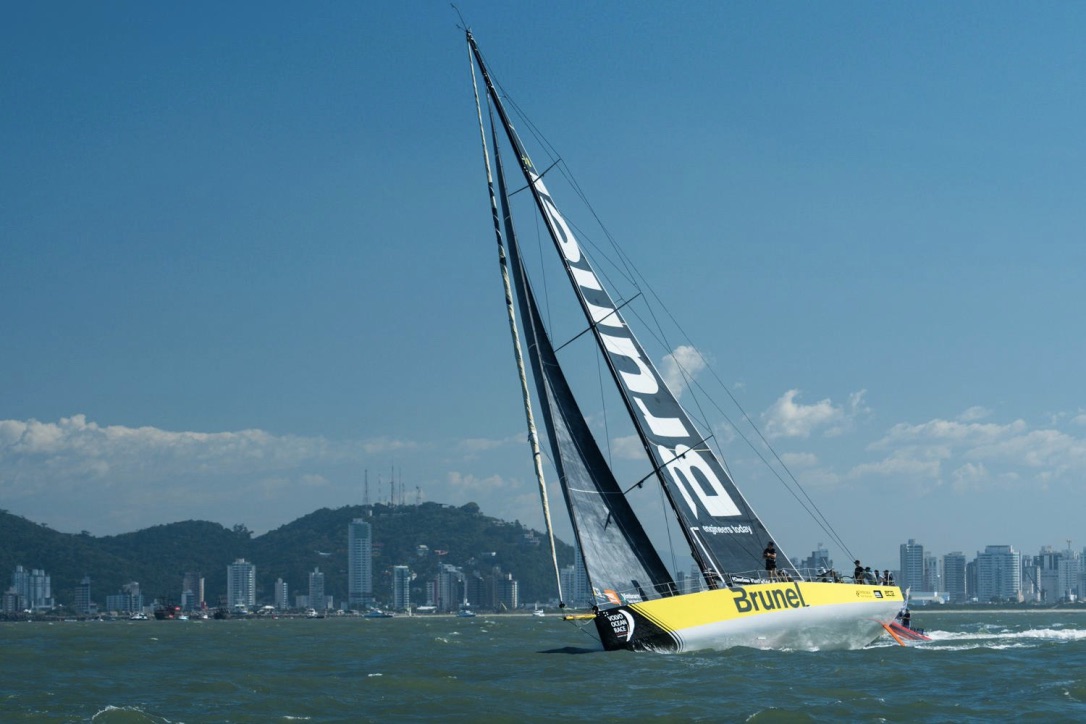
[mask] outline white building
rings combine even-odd
[[[243,608],[247,610],[254,608],[256,603],[255,594],[255,565],[246,561],[242,558],[227,566],[227,606],[233,609]]]
[[[900,564],[898,584],[903,590],[909,588],[917,592],[924,590],[928,590],[925,585],[924,548],[913,539],[909,539],[907,543],[900,545]]]
[[[319,571],[319,567],[309,574],[308,581],[308,598],[309,606],[318,610],[330,608],[326,600],[325,593],[325,577],[323,573]]]
[[[402,565],[395,565],[392,570],[392,609],[399,611],[409,611],[411,607],[410,595],[411,573],[410,569],[406,566]]]
[[[981,604],[993,601],[1019,601],[1021,594],[1021,569],[1020,554],[1009,545],[988,545],[983,553],[978,552],[976,559],[977,581],[976,597]]]
[[[289,593],[288,584],[282,578],[278,578],[274,585],[274,604],[278,610],[284,610],[290,607],[289,602]]]

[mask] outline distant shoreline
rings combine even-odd
[[[983,613],[1016,614],[1057,613],[1065,613],[1086,614],[1086,607],[1042,607],[1005,609],[997,608],[962,608],[944,609],[938,605],[914,605],[909,608],[914,613],[962,614]]]

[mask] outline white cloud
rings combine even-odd
[[[1031,429],[1027,422],[1020,419],[1004,424],[977,421],[991,415],[985,408],[971,407],[954,420],[935,419],[919,424],[902,423],[895,425],[880,439],[869,446],[870,450],[888,452],[883,460],[856,466],[849,477],[857,477],[872,474],[901,476],[920,485],[942,485],[944,469],[953,490],[963,493],[995,488],[1004,489],[1032,484],[1043,489],[1056,480],[1071,480],[1086,473],[1086,440],[1053,428]]]
[[[419,446],[414,442],[384,437],[379,437],[362,442],[362,450],[368,454],[383,454],[413,450]]]
[[[471,474],[464,474],[459,472],[451,471],[447,475],[447,482],[449,486],[455,489],[466,490],[493,490],[505,486],[505,481],[498,476],[490,476],[486,478],[479,478]]]
[[[971,422],[989,417],[992,413],[986,408],[979,406],[973,406],[964,411],[958,418],[959,421],[964,422]]]
[[[795,452],[789,453],[787,452],[780,455],[781,460],[785,465],[794,470],[812,468],[818,465],[818,457],[814,453],[804,452]]]
[[[1020,434],[1026,430],[1026,423],[1019,419],[1005,426],[994,423],[968,423],[950,420],[935,419],[916,425],[901,423],[894,425],[883,438],[872,445],[873,449],[897,447],[906,444],[947,444],[977,446]]]
[[[612,455],[616,458],[627,460],[635,460],[642,461],[646,459],[646,453],[639,437],[636,434],[612,439],[610,451]]]
[[[470,457],[474,457],[482,453],[487,452],[513,444],[522,444],[527,445],[528,436],[526,430],[523,435],[517,435],[499,439],[481,438],[469,438],[461,440],[456,444],[456,448],[461,452]],[[544,445],[545,441],[541,434],[540,439],[540,446]]]
[[[227,432],[178,432],[149,427],[102,425],[75,414],[55,422],[0,420],[0,498],[18,503],[19,513],[66,531],[90,528],[99,534],[123,532],[158,523],[195,518],[231,524],[243,521],[254,530],[281,524],[320,506],[360,501],[362,494],[358,480],[367,450],[411,449],[411,443],[386,444],[273,434],[256,429]]]
[[[681,397],[689,381],[693,379],[707,367],[705,357],[694,347],[687,345],[679,345],[674,351],[663,358],[661,369],[661,373],[667,386],[676,397]]]
[[[881,476],[903,476],[915,480],[930,480],[938,478],[940,470],[940,462],[946,455],[939,455],[937,450],[929,450],[919,454],[914,450],[908,451],[896,451],[882,460],[870,463],[865,463],[854,466],[847,476],[852,479],[862,479],[868,476],[876,475]]]
[[[767,437],[772,438],[794,437],[807,438],[817,430],[823,430],[823,434],[830,436],[841,434],[851,423],[855,416],[868,411],[864,403],[865,390],[851,394],[847,408],[834,405],[828,398],[810,405],[805,405],[795,401],[801,391],[793,389],[784,393],[762,416]]]

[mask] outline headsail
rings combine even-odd
[[[521,264],[519,248],[508,207],[502,162],[495,143],[498,185],[505,208],[505,237],[508,245],[510,266],[528,344],[529,354],[551,446],[553,459],[567,503],[597,605],[618,604],[670,595],[676,590],[673,581],[605,461],[568,385],[541,319],[530,284]]]
[[[710,587],[716,587],[737,573],[752,571],[760,566],[762,549],[769,536],[764,525],[749,506],[718,459],[640,345],[588,261],[569,225],[555,204],[542,178],[536,171],[506,113],[470,32],[467,36],[487,88],[550,235],[555,244],[587,320],[620,391],[646,451]],[[778,567],[791,568],[791,564],[779,554]]]

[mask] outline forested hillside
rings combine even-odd
[[[123,535],[101,537],[61,533],[0,510],[0,589],[6,590],[15,566],[44,570],[51,578],[53,595],[59,604],[71,605],[77,584],[86,575],[92,579],[92,599],[102,607],[107,595],[118,593],[125,583],[137,581],[146,599],[179,600],[183,573],[197,571],[205,577],[205,599],[213,606],[225,592],[227,565],[240,557],[256,565],[258,601],[270,601],[275,581],[281,577],[295,594],[307,592],[308,574],[317,568],[325,574],[325,589],[339,605],[347,596],[347,525],[359,517],[373,524],[373,562],[375,594],[380,602],[390,598],[392,565],[406,565],[417,575],[411,599],[422,600],[422,585],[433,577],[442,562],[457,566],[469,573],[490,574],[496,566],[519,580],[521,601],[545,601],[556,594],[546,537],[519,524],[484,516],[474,502],[460,507],[428,503],[402,506],[376,505],[321,509],[255,538],[244,526],[227,527],[206,521],[188,521],[156,526]],[[558,541],[559,562],[563,565],[572,563],[572,547]]]

